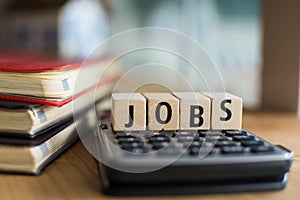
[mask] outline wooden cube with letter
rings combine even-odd
[[[180,129],[183,130],[205,130],[210,129],[210,113],[211,107],[210,102],[210,98],[201,94],[198,92],[173,92],[173,96],[174,95],[179,99],[180,103]]]
[[[175,130],[179,129],[179,100],[171,94],[169,93],[143,93],[147,100],[148,118],[148,129],[151,130]]]
[[[112,95],[112,102],[113,122],[112,120],[114,130],[116,131],[131,130],[146,130],[146,100],[143,95],[142,95],[138,93],[115,93],[113,94]]]
[[[211,93],[203,93],[206,95],[211,98],[212,111],[211,112],[211,129],[219,130],[240,129],[241,129],[242,125],[242,98],[233,95],[228,93],[217,92],[213,92]]]

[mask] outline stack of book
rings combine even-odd
[[[86,101],[90,96],[92,91],[96,101],[100,100],[106,96],[110,96],[111,88],[120,75],[119,67],[111,67],[106,74],[105,79],[98,83],[98,71],[104,70],[110,60],[108,57],[92,62],[88,62],[83,67],[81,62],[72,63],[29,56],[2,55],[0,58],[0,171],[5,173],[38,174],[42,171],[47,164],[69,147],[78,139],[75,125],[73,117],[73,113],[86,113],[95,101]],[[77,76],[83,74],[88,77],[85,81],[78,82]],[[75,100],[80,100],[81,104],[72,105]],[[80,86],[80,90],[74,88]]]

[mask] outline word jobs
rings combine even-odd
[[[174,92],[172,93],[116,93],[112,94],[112,124],[115,131],[161,130],[206,130],[210,129],[219,130],[230,130],[241,129],[242,123],[242,99],[232,94],[216,92],[210,93],[188,92]]]

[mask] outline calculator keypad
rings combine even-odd
[[[264,141],[252,134],[244,130],[227,130],[217,131],[158,131],[124,132],[121,131],[113,132],[113,137],[115,141],[123,150],[135,153],[145,153],[160,150],[158,154],[163,154],[168,155],[177,153],[180,151],[185,150],[187,155],[192,156],[199,155],[200,151],[203,152],[208,151],[206,155],[213,155],[248,154],[270,153],[274,151],[274,147],[270,144]]]

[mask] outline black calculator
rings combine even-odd
[[[97,150],[101,156],[101,161],[97,162],[101,181],[102,191],[107,194],[116,195],[160,195],[193,194],[220,193],[254,191],[278,190],[283,189],[286,185],[288,177],[288,173],[292,163],[293,153],[287,149],[279,145],[274,145],[246,130],[200,130],[194,131],[176,130],[172,131],[168,130],[154,131],[114,131],[112,127],[109,111],[100,118],[99,130],[94,134]]]

